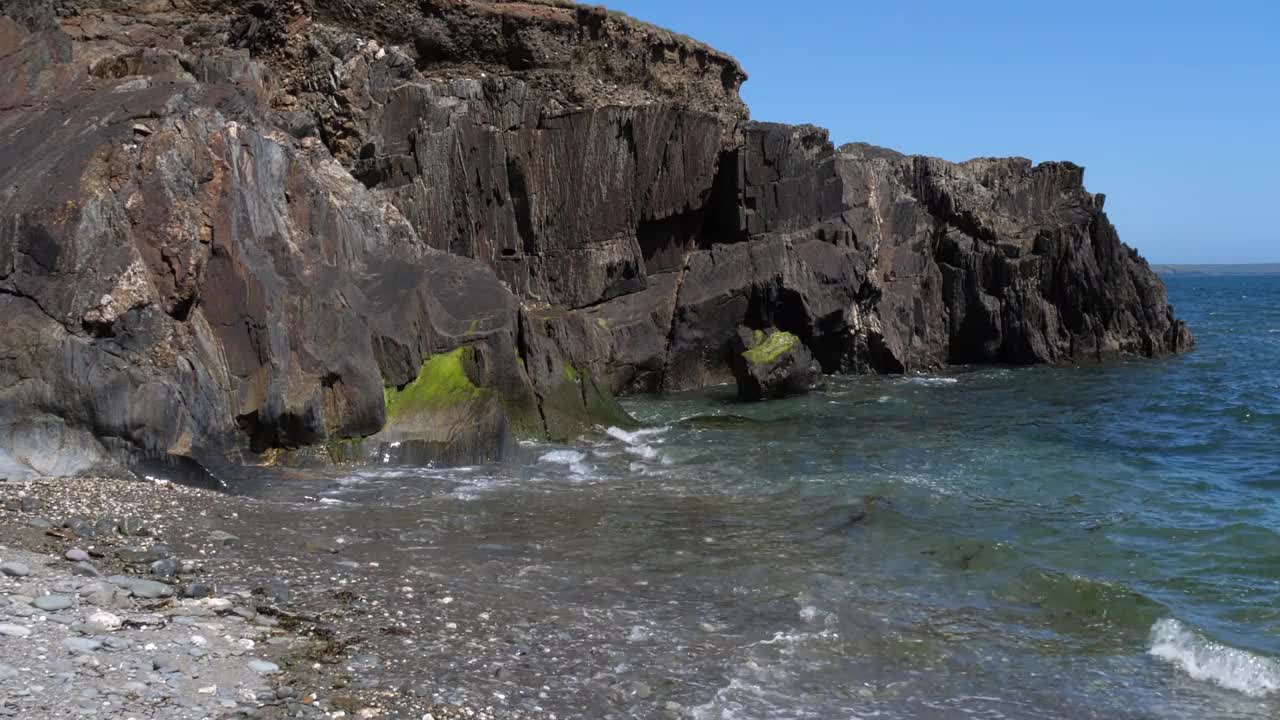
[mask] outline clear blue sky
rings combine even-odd
[[[1280,0],[1217,0],[1213,2],[1094,1],[863,0],[603,0],[609,7],[698,38],[737,57],[751,76],[742,91],[755,119],[820,125],[830,129],[834,142],[862,141],[954,160],[991,155],[1020,155],[1037,161],[1070,160],[1085,166],[1089,190],[1107,193],[1107,210],[1126,241],[1154,262],[1280,262]]]

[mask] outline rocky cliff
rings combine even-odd
[[[469,462],[503,456],[515,438],[570,438],[593,424],[626,422],[612,393],[696,388],[732,378],[728,350],[741,328],[775,328],[798,336],[825,372],[905,372],[961,363],[1080,363],[1125,353],[1154,356],[1190,348],[1191,336],[1168,307],[1162,282],[1119,238],[1076,165],[1007,159],[954,164],[855,144],[835,150],[822,129],[750,122],[737,92],[746,75],[733,59],[694,41],[605,10],[558,2],[424,0],[393,9],[373,0],[8,0],[0,29],[0,473],[67,474],[156,458],[210,465],[289,453],[347,461]]]

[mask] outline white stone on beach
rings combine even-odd
[[[19,625],[7,623],[0,623],[0,635],[9,637],[22,638],[28,637],[33,632],[30,628]]]

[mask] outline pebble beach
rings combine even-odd
[[[344,625],[341,612],[310,614],[293,606],[295,579],[251,580],[236,570],[253,566],[241,556],[240,537],[216,528],[219,517],[235,518],[240,497],[158,481],[82,478],[0,484],[0,695],[0,717],[39,718],[203,719],[208,718],[497,718],[490,710],[443,704],[360,680],[361,671],[378,665],[378,658],[354,653],[360,620]],[[331,541],[312,540],[307,547],[313,553],[337,552]]]

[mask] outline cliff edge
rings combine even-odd
[[[728,349],[741,328],[782,330],[797,336],[825,372],[908,372],[959,363],[1089,363],[1120,354],[1157,356],[1189,349],[1192,337],[1168,306],[1162,282],[1133,250],[1123,245],[1076,165],[1007,159],[951,163],[860,145],[835,149],[821,128],[751,122],[737,92],[746,75],[734,59],[694,41],[602,9],[555,1],[424,0],[394,8],[373,0],[10,0],[0,22],[0,324],[0,475],[72,474],[159,461],[205,468],[266,459],[353,462],[476,462],[504,457],[517,439],[568,439],[593,425],[627,423],[612,394],[702,387],[732,378]]]

